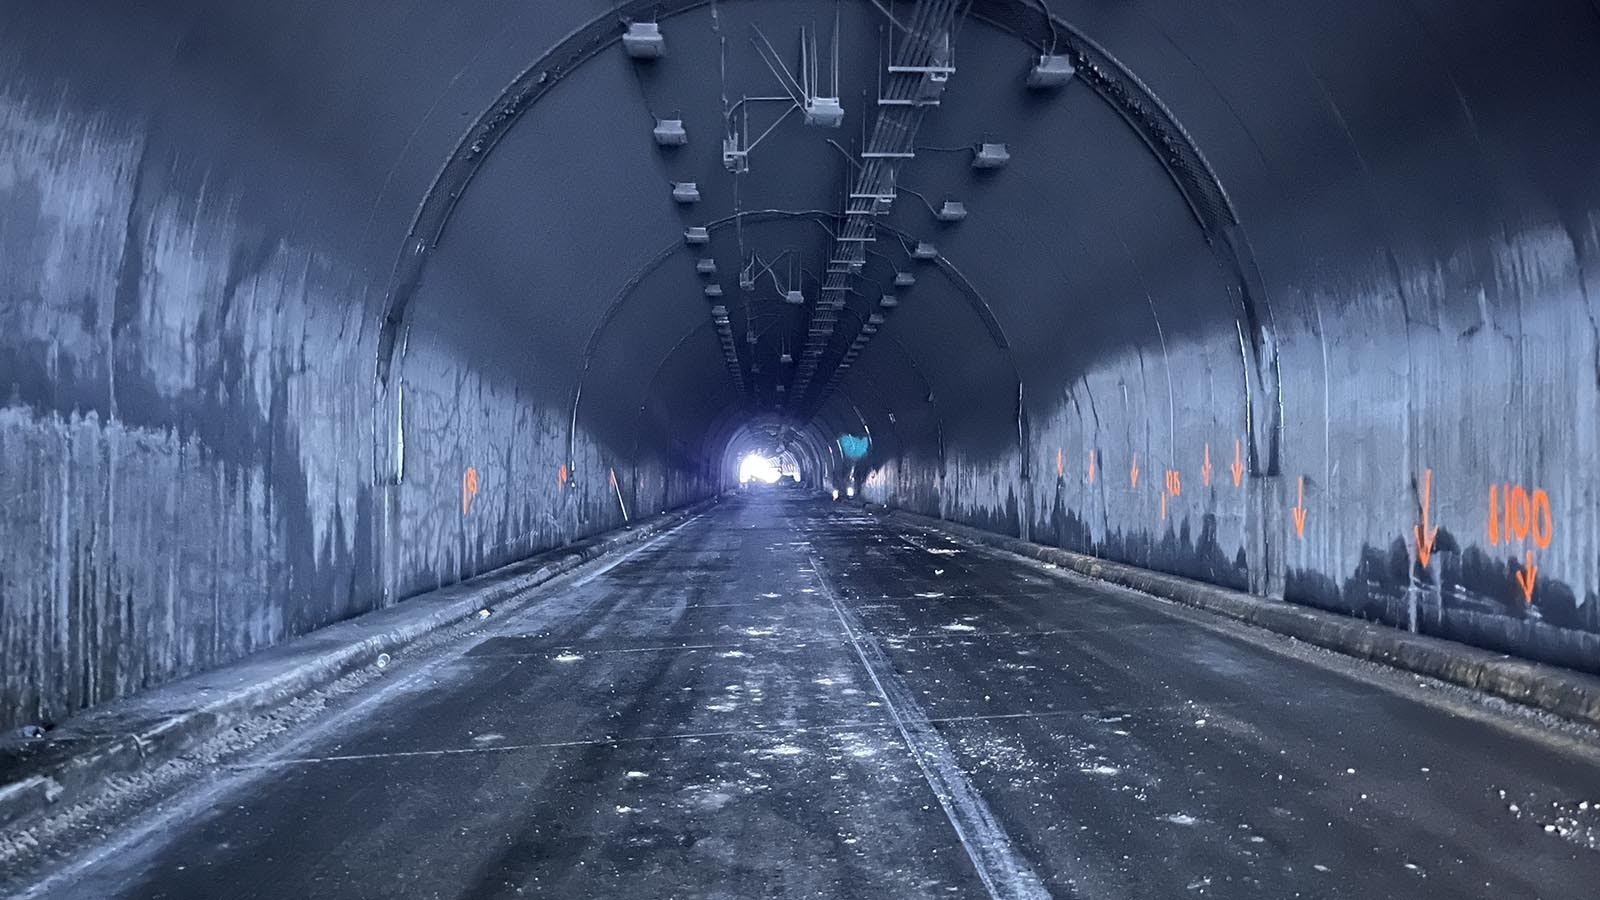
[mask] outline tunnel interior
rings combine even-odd
[[[1600,673],[1600,325],[1600,8],[1588,0],[1549,0],[1532,16],[1510,3],[1025,0],[677,0],[543,4],[396,0],[378,16],[353,4],[62,1],[0,8],[0,630],[5,726],[56,723],[84,708],[229,662],[331,624],[737,487],[746,456],[782,457],[804,486],[1559,665]]]

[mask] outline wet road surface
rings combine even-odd
[[[858,510],[773,491],[734,498],[430,658],[400,657],[382,685],[303,741],[237,764],[151,827],[121,837],[48,888],[48,897],[207,898],[354,897],[763,898],[1600,897],[1600,755],[1582,734],[1549,732],[1523,716],[1503,716],[1445,691],[1152,600],[925,533],[901,530]]]

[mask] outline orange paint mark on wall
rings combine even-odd
[[[1087,474],[1089,483],[1094,483],[1096,475],[1096,451],[1089,451]]]
[[[1300,476],[1298,480],[1298,498],[1297,505],[1292,509],[1297,539],[1303,539],[1306,522],[1306,509],[1304,505],[1304,476]]]
[[[1167,494],[1162,492],[1160,500],[1160,511],[1161,519],[1164,520],[1167,518]]]
[[[1203,486],[1209,487],[1213,469],[1210,456],[1209,448],[1209,444],[1204,445],[1203,461],[1201,470]]]
[[[1538,570],[1538,566],[1534,563],[1531,551],[1526,551],[1523,565],[1521,569],[1514,574],[1518,585],[1522,591],[1526,604],[1531,605]]]
[[[1497,546],[1500,541],[1498,485],[1491,485],[1489,491],[1488,537],[1488,541],[1491,546]]]
[[[1553,537],[1553,518],[1549,496],[1544,489],[1535,489],[1531,492],[1521,485],[1490,485],[1488,517],[1488,541],[1493,546],[1502,543],[1532,540],[1539,549],[1548,549]]]
[[[1234,460],[1230,468],[1235,488],[1240,486],[1243,472],[1243,468],[1241,454],[1241,441],[1235,440],[1235,455]]]
[[[1421,526],[1413,526],[1418,561],[1424,567],[1428,566],[1434,548],[1438,527],[1429,528],[1431,503],[1431,469],[1426,469],[1421,497]]]
[[[1531,541],[1537,549],[1547,549],[1552,542],[1554,525],[1550,497],[1544,489],[1529,490],[1524,486],[1504,483],[1490,486],[1487,527],[1489,543],[1495,545]],[[1524,556],[1513,576],[1526,604],[1532,605],[1539,568],[1530,549],[1524,549]]]
[[[1137,461],[1137,454],[1134,453],[1129,471],[1131,488],[1137,488],[1139,473],[1140,472]]]
[[[561,487],[565,488],[570,476],[569,470],[566,464],[562,464],[558,470],[558,482]]]
[[[1056,463],[1058,478],[1064,477],[1064,457],[1062,448],[1058,448]]]
[[[1532,533],[1535,544],[1541,549],[1548,548],[1553,536],[1553,521],[1548,494],[1542,489],[1536,489],[1532,496]]]
[[[479,479],[477,471],[474,467],[469,467],[464,471],[462,486],[462,515],[469,515],[471,503],[479,491]]]
[[[1531,515],[1529,497],[1525,489],[1521,486],[1514,486],[1508,497],[1508,534],[1514,533],[1517,540],[1526,540],[1530,531]]]
[[[1179,470],[1170,469],[1165,471],[1165,488],[1167,494],[1175,497],[1182,495],[1181,478]]]

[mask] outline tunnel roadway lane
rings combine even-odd
[[[859,511],[773,491],[737,497],[431,658],[403,658],[385,684],[304,741],[242,761],[150,827],[121,836],[47,886],[48,896],[154,898],[403,897],[715,898],[1144,897],[1600,897],[1600,754],[1584,735],[1547,730],[1525,717],[1502,715],[1448,691],[937,536],[901,531]]]

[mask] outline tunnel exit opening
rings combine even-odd
[[[784,451],[774,453],[759,451],[752,451],[744,456],[740,464],[738,478],[740,485],[763,484],[771,485],[782,482],[794,484],[801,482],[801,469],[798,459],[791,453]]]

